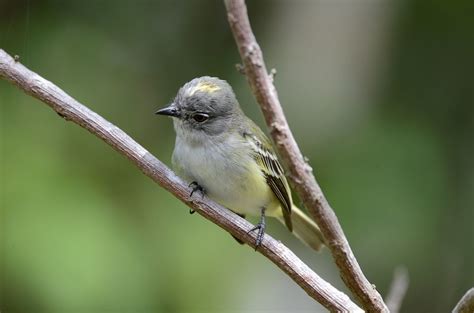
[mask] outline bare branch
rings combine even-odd
[[[125,156],[147,176],[201,215],[254,248],[255,236],[247,232],[254,226],[240,217],[209,199],[201,196],[190,198],[190,188],[168,168],[119,128],[112,124],[71,97],[58,87],[25,67],[0,49],[0,76],[14,84],[28,94],[47,104],[55,111],[66,120],[76,123],[104,141],[121,154]],[[362,311],[359,307],[350,300],[348,296],[344,294],[325,281],[314,272],[289,249],[268,235],[266,235],[258,251],[274,263],[312,297],[328,309],[332,311]]]
[[[470,288],[460,300],[455,307],[452,312],[455,313],[470,313],[474,312],[474,288]]]
[[[404,267],[399,267],[395,269],[393,278],[392,283],[389,289],[389,291],[386,297],[385,302],[391,313],[397,313],[399,312],[405,295],[409,285],[409,277],[407,269]]]
[[[297,192],[312,216],[320,227],[328,246],[339,269],[342,279],[366,310],[370,312],[388,311],[380,295],[374,286],[365,277],[351,249],[335,214],[323,194],[312,173],[312,169],[305,161],[291,132],[280,104],[276,90],[267,72],[262,53],[253,33],[250,25],[244,0],[225,0],[228,20],[245,67],[245,72],[250,85],[262,110],[271,135],[282,158],[289,171],[289,176]]]

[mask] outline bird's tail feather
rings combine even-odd
[[[307,245],[317,251],[321,249],[324,244],[324,238],[319,228],[314,221],[307,216],[302,210],[297,207],[293,205],[292,210],[291,217],[293,225],[293,231],[294,235]],[[281,217],[277,218],[285,225],[285,222],[282,215]]]

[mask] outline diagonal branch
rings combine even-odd
[[[112,124],[71,97],[58,87],[20,64],[0,48],[0,76],[14,84],[26,93],[47,104],[62,117],[79,125],[104,141],[121,154],[125,156],[147,176],[201,215],[254,248],[255,239],[253,235],[247,233],[253,225],[209,199],[199,197],[189,198],[190,188],[161,162],[119,128]],[[266,235],[258,251],[275,264],[301,287],[309,295],[331,311],[362,311],[359,307],[351,301],[349,297],[335,288],[316,274],[291,251],[280,242]]]
[[[293,183],[297,192],[312,216],[320,227],[328,246],[339,269],[342,279],[366,310],[370,312],[388,311],[381,296],[364,275],[352,251],[335,214],[322,192],[312,173],[312,169],[305,161],[293,136],[285,117],[275,88],[272,81],[267,72],[262,52],[256,40],[251,28],[244,0],[225,0],[226,9],[229,23],[245,67],[245,74],[261,108],[272,137],[281,156],[289,171],[289,177]]]

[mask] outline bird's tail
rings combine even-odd
[[[297,207],[293,205],[292,209],[291,216],[293,227],[293,231],[294,235],[307,245],[317,251],[321,249],[324,244],[324,238],[319,228],[314,221],[309,218],[302,210]],[[282,216],[278,218],[283,224],[286,224]]]

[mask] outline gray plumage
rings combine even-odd
[[[158,111],[157,114],[172,116],[177,136],[173,156],[173,165],[180,176],[190,182],[195,182],[201,186],[209,197],[239,214],[262,215],[261,222],[256,226],[260,229],[257,244],[259,246],[259,235],[263,236],[264,222],[263,215],[275,217],[284,223],[290,231],[294,231],[295,235],[314,249],[319,250],[323,244],[323,238],[316,224],[299,209],[293,205],[290,189],[281,166],[269,140],[256,124],[243,113],[231,87],[226,81],[206,76],[194,79],[181,87],[172,103],[167,107]]]

